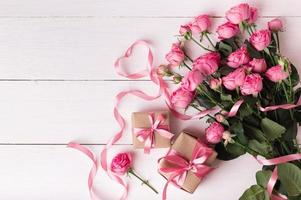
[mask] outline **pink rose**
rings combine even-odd
[[[270,31],[276,31],[274,32],[281,31],[283,27],[282,21],[280,19],[276,18],[277,19],[274,19],[268,22],[268,26]]]
[[[221,123],[225,121],[225,117],[221,114],[216,114],[215,117],[216,121]]]
[[[249,19],[250,15],[250,8],[248,4],[244,3],[243,3],[241,4],[240,4],[231,8],[231,9],[226,12],[226,17],[228,21],[234,24],[238,24],[245,20]]]
[[[218,89],[221,85],[221,80],[219,79],[211,79],[209,83],[210,88],[214,90]]]
[[[200,15],[196,17],[195,17],[191,24],[191,29],[194,34],[197,34],[207,31],[208,29],[211,25],[211,23],[208,15]]]
[[[271,34],[269,30],[263,29],[265,30],[261,30],[257,31],[251,35],[250,39],[250,43],[259,51],[261,51],[267,47],[268,47],[271,41]]]
[[[132,163],[132,158],[130,153],[126,152],[127,153],[120,153],[115,156],[112,161],[111,164],[110,168],[112,172],[121,175],[123,175],[129,171],[131,167]]]
[[[280,65],[275,65],[277,66],[272,67],[267,70],[265,74],[268,79],[273,82],[278,82],[283,80],[287,78],[289,75],[288,73],[284,71]]]
[[[242,47],[231,53],[228,57],[228,63],[227,61],[228,66],[232,67],[233,68],[237,68],[242,65],[248,63],[250,59],[246,46],[242,46]]]
[[[216,144],[220,142],[221,141],[223,136],[224,128],[221,124],[217,122],[213,122],[205,131],[205,137],[207,141],[208,142],[212,144]]]
[[[204,76],[207,76],[212,74],[217,70],[220,63],[220,57],[219,53],[215,52],[209,52],[211,53],[207,53],[197,58],[193,63],[193,67],[194,69],[198,69]]]
[[[180,87],[172,93],[171,98],[171,102],[174,107],[181,108],[187,108],[189,104],[190,104],[193,99],[194,96],[194,92],[187,90],[182,87]]]
[[[262,78],[259,74],[253,73],[254,74],[247,75],[243,84],[240,88],[242,94],[245,95],[250,95],[257,96],[260,91],[261,91],[263,86],[262,82]]]
[[[245,73],[245,69],[242,67],[241,67],[230,73],[226,76],[222,78],[222,82],[225,87],[229,90],[235,90],[236,88],[241,86],[244,82],[246,74]]]
[[[250,7],[250,16],[248,20],[248,23],[252,24],[253,23],[257,20],[258,16],[258,13],[256,8],[252,7]]]
[[[170,51],[165,57],[168,62],[173,66],[179,66],[184,59],[185,56],[183,51],[182,50],[179,43],[175,43],[171,45],[173,46],[172,47]]]
[[[266,59],[259,59],[253,58],[253,60],[249,62],[249,64],[252,68],[253,73],[254,72],[261,73],[265,71],[266,71],[267,66],[265,60]]]
[[[182,80],[182,87],[187,90],[191,91],[195,91],[195,90],[199,84],[203,81],[203,77],[201,73],[201,72],[196,69],[192,69],[194,70],[189,71]]]
[[[228,39],[236,35],[237,33],[238,35],[239,29],[238,25],[233,24],[229,22],[227,22],[223,24],[219,26],[218,25],[217,31],[216,31],[219,37],[218,38],[222,40],[224,39]]]
[[[179,31],[179,32],[182,36],[186,34],[186,33],[191,31],[190,26],[191,28],[191,24],[187,23],[189,24],[183,25],[181,25]]]

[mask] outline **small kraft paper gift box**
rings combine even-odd
[[[171,139],[173,135],[170,131],[170,117],[169,112],[165,111],[158,111],[156,112],[136,112],[132,113],[132,120],[133,144],[134,148],[144,148],[144,153],[150,153],[150,148],[165,148],[170,147],[171,143]]]
[[[217,154],[212,148],[210,148],[199,140],[185,132],[181,132],[178,136],[168,152],[167,155],[160,159],[159,160],[159,167],[158,172],[162,175],[167,179],[167,181],[165,189],[170,182],[174,184],[178,187],[192,194],[205,176],[213,170],[212,163],[215,161]],[[166,193],[166,188],[163,192]]]

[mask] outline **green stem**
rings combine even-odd
[[[286,88],[283,81],[280,83],[284,91],[287,102],[287,103],[291,103],[287,93]],[[293,114],[291,109],[290,111],[289,109],[290,115],[292,120],[294,120]]]
[[[277,46],[279,54],[280,52],[280,45],[278,31],[276,34],[277,42],[278,40],[277,45],[279,46]]]
[[[197,92],[198,91],[202,94],[203,94],[213,103],[217,105],[222,108],[224,107],[216,101],[209,95],[204,91],[203,90],[201,86],[198,86],[197,88]]]
[[[208,35],[208,33],[206,31],[204,34],[207,39],[213,48],[216,49],[215,46]]]
[[[212,52],[214,52],[214,51],[208,48],[207,48],[197,41],[195,38],[191,37],[192,41],[193,41],[198,45],[205,50]]]
[[[273,65],[276,65],[276,63],[270,52],[271,51],[267,48],[269,47],[265,48],[264,50],[266,53],[270,58]]]
[[[193,59],[192,59],[184,52],[185,57],[190,61],[193,62]]]
[[[151,189],[157,194],[158,194],[158,192],[154,187],[150,185],[148,181],[143,179],[136,174],[132,168],[128,171],[128,173],[133,175],[137,178],[144,184],[146,185]]]
[[[187,69],[192,70],[184,61],[182,62]]]

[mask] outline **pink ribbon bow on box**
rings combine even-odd
[[[148,128],[134,128],[134,133],[139,141],[142,142],[144,142],[144,153],[149,154],[152,147],[154,147],[155,141],[155,133],[156,133],[168,139],[171,139],[173,136],[173,134],[167,130],[170,128],[166,125],[163,125],[164,121],[166,120],[164,116],[161,114],[160,113],[155,121],[155,114],[153,113],[149,113],[148,115],[149,121],[151,126]]]
[[[172,167],[159,167],[159,171],[166,174],[169,174],[169,177],[166,184],[165,184],[162,196],[162,200],[166,200],[166,196],[167,188],[170,182],[174,183],[177,187],[182,187],[186,179],[187,175],[189,171],[193,172],[196,176],[200,178],[204,177],[210,172],[214,169],[213,168],[205,164],[205,163],[209,157],[213,154],[213,150],[203,145],[198,141],[197,140],[194,150],[192,154],[192,159],[188,160],[182,156],[177,152],[175,150],[171,149],[170,150],[166,156],[160,159],[159,160],[163,159],[173,165]]]

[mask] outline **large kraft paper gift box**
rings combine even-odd
[[[211,167],[213,163],[216,159],[217,153],[206,145],[198,140],[198,139],[192,136],[186,132],[181,132],[174,142],[171,147],[172,148],[170,149],[175,151],[184,158],[188,161],[191,161],[194,149],[197,142],[202,145],[204,145],[204,148],[208,148],[208,149],[212,150],[212,154],[208,157],[204,164]],[[185,180],[181,186],[177,186],[190,193],[193,193],[196,189],[202,180],[202,178],[195,175],[192,171],[188,171]],[[160,168],[170,168],[175,167],[175,165],[167,161],[164,158],[159,160],[159,173],[165,177],[167,180],[170,176],[170,174],[160,171]]]
[[[170,128],[170,115],[168,111],[156,111],[154,112],[136,112],[132,113],[132,130],[133,134],[132,135],[134,148],[145,148],[145,141],[143,141],[139,140],[136,134],[137,133],[137,129],[146,130],[151,128],[152,126],[150,118],[150,115],[154,116],[153,117],[153,121],[155,124],[156,120],[160,120],[159,124],[158,129],[168,132],[168,137],[160,134],[158,133],[157,129],[154,129],[153,134],[153,140],[151,149],[152,148],[166,148],[170,147],[171,143],[171,138],[173,134],[169,132]]]

